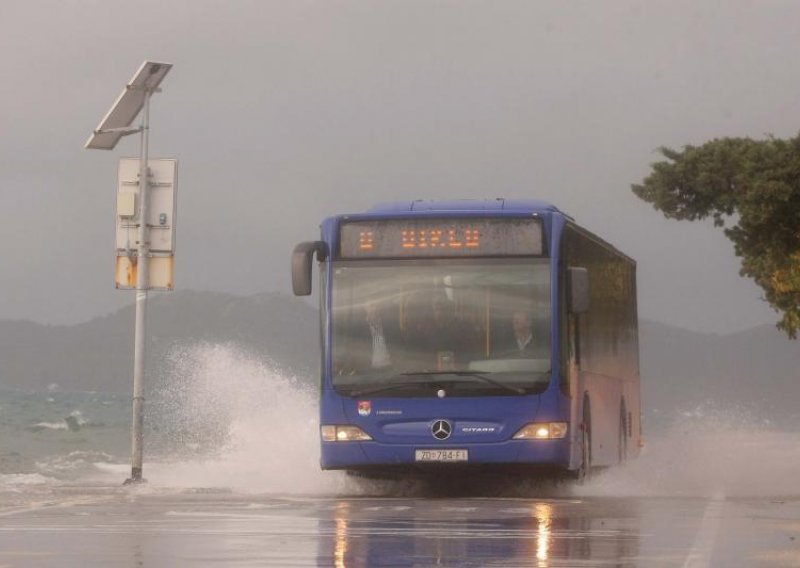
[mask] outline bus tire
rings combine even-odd
[[[577,478],[581,483],[587,481],[591,475],[591,464],[592,460],[591,449],[591,414],[589,398],[585,395],[583,406],[583,416],[581,428],[581,463],[577,473]]]
[[[627,439],[626,406],[623,398],[620,405],[619,437],[619,464],[623,464],[627,459]]]

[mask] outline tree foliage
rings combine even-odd
[[[695,220],[711,217],[715,225],[723,228],[727,237],[733,242],[736,254],[742,261],[740,273],[753,279],[763,290],[767,301],[782,316],[777,326],[795,339],[800,327],[800,136],[786,140],[770,137],[763,141],[746,138],[730,138],[716,139],[699,146],[684,145],[683,152],[664,147],[658,149],[666,160],[652,164],[652,170],[642,183],[632,185],[633,192],[669,218]]]

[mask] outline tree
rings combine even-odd
[[[632,184],[632,192],[669,218],[695,220],[711,217],[715,226],[723,227],[725,235],[733,242],[736,255],[742,259],[740,274],[752,278],[763,290],[767,301],[782,317],[776,326],[795,339],[800,328],[800,136],[786,140],[770,137],[765,140],[754,140],[747,138],[728,138],[716,139],[698,146],[686,145],[681,152],[663,146],[659,151],[667,160],[653,163],[651,172],[640,184]]]

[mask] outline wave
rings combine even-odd
[[[0,474],[0,487],[11,488],[20,486],[45,485],[53,485],[58,483],[57,479],[43,475],[39,473],[16,473],[14,474]]]
[[[42,422],[26,427],[25,429],[32,432],[39,432],[43,430],[68,430],[69,428],[65,420],[60,422]]]
[[[57,422],[39,422],[24,429],[33,432],[40,432],[46,430],[59,430],[75,432],[79,431],[84,428],[92,428],[103,427],[104,423],[91,421],[83,417],[81,411],[77,410],[72,412],[61,421]]]
[[[40,460],[35,463],[36,472],[50,478],[65,481],[90,481],[95,482],[103,478],[105,464],[113,464],[118,460],[103,451],[73,451],[63,455],[52,456]]]

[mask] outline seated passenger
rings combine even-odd
[[[392,360],[388,345],[387,330],[384,325],[384,319],[377,307],[377,304],[371,303],[365,308],[366,316],[365,320],[369,331],[370,358],[370,367],[374,369],[378,369],[391,366]]]
[[[390,369],[395,362],[393,352],[397,344],[399,333],[393,320],[376,302],[369,302],[359,311],[354,312],[357,316],[348,328],[340,332],[340,340],[344,349],[335,365],[337,374],[359,374]]]

